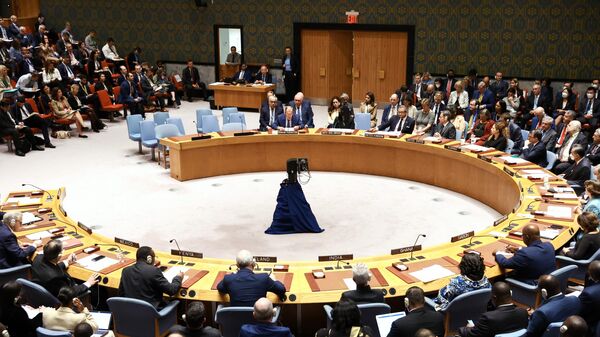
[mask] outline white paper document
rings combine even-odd
[[[455,275],[455,273],[437,264],[424,268],[418,271],[412,272],[409,274],[411,275],[419,280],[424,283],[429,282],[450,276]]]
[[[376,316],[376,320],[377,324],[380,334],[380,336],[387,336],[390,330],[393,322],[398,319],[406,316],[406,314],[403,310],[402,312],[396,312],[387,314],[377,315]]]
[[[541,230],[540,232],[540,236],[545,239],[552,240],[558,236],[560,232],[560,231],[556,229],[548,229],[544,230]]]
[[[22,223],[23,225],[27,225],[34,222],[42,220],[42,219],[36,216],[32,213],[28,212],[24,212],[23,214],[22,212]]]
[[[103,329],[104,330],[109,329],[110,323],[111,313],[109,312],[90,312],[90,313],[98,325],[99,329]]]
[[[47,231],[42,231],[26,235],[26,238],[33,241],[40,240],[46,238],[48,238],[52,236],[52,235],[53,234],[46,230]]]
[[[356,284],[353,280],[352,278],[344,278],[343,280],[348,290],[356,290]]]
[[[461,147],[462,149],[466,149],[472,151],[477,151],[482,152],[490,150],[490,148],[489,147],[481,146],[474,144],[468,144]]]
[[[20,205],[41,204],[41,198],[20,197],[19,197],[11,197],[13,198],[8,198],[6,202],[9,203],[18,203],[18,205]]]
[[[402,132],[392,131],[377,131],[376,134],[382,134],[386,136],[399,137],[400,137],[401,133]]]
[[[24,309],[27,314],[29,319],[33,319],[36,316],[41,313],[41,310],[38,308],[34,308],[28,305],[22,305],[21,307]]]
[[[99,257],[99,254],[92,254],[76,262],[86,269],[98,272],[102,270],[119,262],[118,260],[107,257],[102,258],[96,261],[93,261],[94,259]]]
[[[333,132],[351,133],[355,132],[354,131],[354,129],[337,128],[329,128],[328,131]]]
[[[433,142],[437,142],[441,141],[441,139],[437,137],[431,136],[427,137],[426,137],[421,140],[426,141]]]
[[[503,161],[515,164],[519,164],[528,163],[528,161],[524,159],[516,157],[508,156],[501,156],[503,157],[498,157]]]
[[[572,193],[554,193],[552,198],[561,199],[575,200],[579,197],[576,194]]]
[[[172,282],[174,277],[178,275],[180,271],[181,272],[185,273],[186,272],[190,269],[189,267],[179,266],[175,266],[171,267],[167,270],[163,272],[163,276],[170,282]],[[184,278],[182,282],[182,283],[188,278],[184,274]]]
[[[551,216],[552,217],[568,219],[572,218],[572,211],[571,207],[552,206],[548,206],[546,213],[547,216]]]

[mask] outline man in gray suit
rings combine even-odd
[[[545,116],[542,120],[542,124],[541,128],[542,134],[542,140],[541,140],[545,147],[547,151],[551,151],[552,152],[555,148],[557,137],[557,133],[552,127],[553,122],[553,118],[549,116]]]
[[[226,64],[231,65],[237,65],[241,63],[241,56],[238,52],[237,54],[237,49],[235,46],[231,46],[230,51],[230,52],[227,56],[226,60]]]
[[[454,126],[450,121],[451,115],[449,111],[445,110],[440,114],[439,118],[439,122],[436,126],[434,136],[439,138],[456,139],[456,130]]]

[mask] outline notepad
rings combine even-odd
[[[27,225],[34,222],[42,220],[42,219],[36,216],[32,213],[28,212],[24,212],[23,214],[22,212],[22,223],[23,225]]]
[[[555,229],[548,229],[544,230],[541,230],[540,232],[540,236],[545,239],[552,240],[557,237],[560,233],[560,231]]]
[[[179,274],[179,272],[183,272],[183,273],[187,272],[190,268],[188,267],[178,266],[174,266],[163,272],[163,276],[170,282],[173,282],[173,278]],[[185,274],[182,283],[188,278]]]
[[[547,207],[546,215],[552,217],[570,219],[572,216],[572,211],[571,207],[568,207],[554,206],[551,205]]]
[[[28,305],[23,305],[21,306],[27,314],[29,319],[32,319],[41,313],[41,310],[38,308],[34,308]]]
[[[100,256],[99,254],[92,254],[76,262],[86,269],[98,272],[102,270],[119,262],[118,260],[110,258],[105,256],[106,257],[96,261],[92,261],[96,258]]]
[[[344,278],[343,280],[348,290],[356,290],[356,284],[353,280],[352,278]]]
[[[553,196],[553,198],[559,199],[563,199],[574,200],[578,198],[578,197],[576,194],[572,193],[554,193]]]
[[[411,272],[410,275],[425,283],[428,282],[454,275],[455,273],[437,264],[424,268],[418,271]]]
[[[388,335],[391,328],[393,322],[398,319],[406,316],[406,312],[396,312],[387,314],[376,315],[377,328],[378,327],[380,334],[380,336],[386,336]]]
[[[506,162],[514,164],[519,164],[528,163],[528,161],[524,159],[516,157],[508,156],[503,156],[499,158]]]
[[[39,231],[41,232],[37,232],[29,234],[25,236],[26,238],[33,241],[40,240],[42,239],[51,237],[53,234],[48,231]]]
[[[474,144],[468,144],[463,146],[460,148],[466,149],[471,151],[475,151],[482,152],[490,150],[490,148],[489,147],[481,146]]]
[[[425,141],[434,142],[439,142],[441,139],[437,137],[431,136],[427,137],[425,137],[421,140]]]
[[[109,329],[110,325],[111,313],[109,312],[90,312],[91,316],[93,317],[95,321],[98,324],[98,328],[104,330]]]

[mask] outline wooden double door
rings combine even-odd
[[[375,31],[329,30],[306,29],[300,32],[301,46],[301,87],[306,97],[321,102],[344,92],[348,93],[355,102],[363,100],[366,92],[373,91],[378,102],[387,102],[392,93],[406,83],[407,77],[408,43],[408,32]]]

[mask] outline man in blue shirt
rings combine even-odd
[[[257,323],[251,324],[246,324],[242,325],[239,335],[241,337],[293,337],[293,335],[288,327],[278,326],[272,322],[275,312],[272,304],[270,300],[264,297],[257,300],[254,306],[253,316]]]

